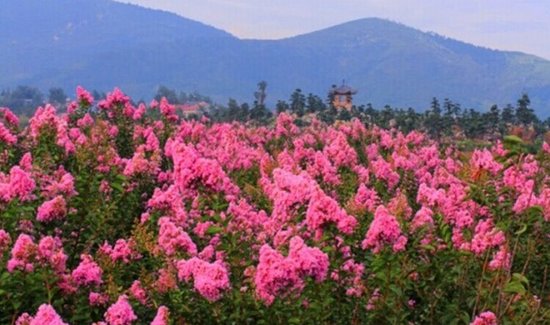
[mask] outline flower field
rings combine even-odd
[[[537,153],[512,136],[490,147],[467,152],[450,145],[440,145],[418,131],[407,134],[365,125],[356,120],[328,126],[314,120],[309,125],[298,127],[291,116],[281,112],[272,126],[187,120],[167,100],[134,106],[118,88],[97,103],[85,89],[77,88],[77,101],[70,103],[66,112],[58,112],[51,106],[39,107],[24,129],[10,109],[0,108],[0,324],[49,324],[431,324],[542,324],[550,320],[550,147],[545,142]]]

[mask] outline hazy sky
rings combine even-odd
[[[425,31],[433,31],[443,35],[479,45],[498,49],[522,51],[550,59],[550,0],[118,0],[169,11],[220,28],[242,38],[274,39],[306,33],[355,19],[370,17],[388,18]]]

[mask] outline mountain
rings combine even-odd
[[[465,106],[483,109],[494,103],[500,104],[513,103],[524,91],[529,93],[533,106],[541,116],[550,116],[550,61],[527,54],[487,49],[377,18],[361,19],[307,34],[279,40],[241,40],[222,30],[170,13],[107,0],[4,0],[0,10],[0,46],[3,50],[0,62],[0,89],[25,84],[47,89],[56,85],[72,91],[79,84],[91,89],[108,90],[117,85],[135,98],[150,98],[159,85],[206,94],[221,102],[226,102],[229,97],[251,102],[258,81],[265,80],[268,84],[268,103],[287,98],[295,88],[324,96],[331,85],[340,83],[342,79],[359,90],[356,103],[372,103],[376,108],[388,104],[405,108],[410,106],[422,110],[428,106],[432,97],[449,98]]]

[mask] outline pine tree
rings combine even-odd
[[[533,123],[537,122],[538,119],[534,113],[534,111],[530,106],[530,100],[527,94],[523,94],[521,98],[517,102],[516,112],[516,116],[517,122],[525,126],[529,125]]]
[[[290,108],[287,102],[283,100],[278,100],[276,106],[276,110],[277,114],[288,111]]]
[[[499,130],[500,120],[500,111],[497,105],[493,105],[490,109],[489,112],[485,113],[483,117],[485,121],[486,127],[489,132],[493,134]]]
[[[437,98],[434,97],[432,100],[430,109],[427,113],[425,122],[425,126],[428,132],[433,138],[437,139],[441,136],[443,128],[441,113],[441,107]]]
[[[306,103],[305,97],[302,93],[302,90],[298,88],[291,94],[290,101],[290,108],[291,112],[295,114],[299,117],[302,117],[305,113],[305,109]]]
[[[62,88],[56,87],[54,87],[49,89],[48,100],[50,103],[56,106],[60,106],[65,104],[67,100],[68,96],[67,96]]]

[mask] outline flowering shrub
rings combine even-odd
[[[21,127],[16,116],[7,108],[0,109],[0,324],[171,324],[194,323],[491,324],[541,323],[550,318],[549,278],[550,250],[550,150],[545,142],[539,152],[531,152],[517,143],[497,143],[495,147],[463,152],[452,146],[443,147],[417,131],[409,134],[362,125],[358,120],[327,126],[314,119],[309,126],[296,126],[291,115],[281,113],[271,127],[183,120],[181,112],[165,100],[137,106],[118,88],[97,104],[89,92],[79,86],[76,101],[69,104],[66,112],[59,112],[51,105],[38,108],[26,127]]]

